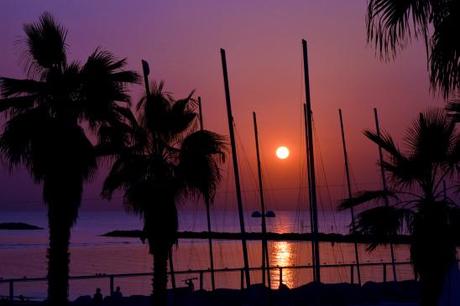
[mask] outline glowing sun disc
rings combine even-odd
[[[276,149],[276,154],[277,158],[282,159],[286,159],[288,157],[290,153],[288,148],[284,146],[281,146]]]

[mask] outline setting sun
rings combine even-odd
[[[290,154],[289,149],[285,146],[281,146],[276,149],[276,154],[277,158],[282,159],[286,159],[289,155]]]

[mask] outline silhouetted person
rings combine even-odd
[[[190,291],[194,291],[194,286],[193,279],[189,279],[185,280],[185,282],[188,287],[189,290],[190,288]]]
[[[119,286],[117,286],[115,292],[113,292],[112,297],[117,300],[120,300],[123,296],[121,290]]]
[[[279,285],[279,290],[281,291],[285,291],[290,289],[289,288],[286,284],[282,283]]]
[[[101,292],[101,290],[102,289],[98,288],[97,287],[96,292],[93,297],[93,302],[95,305],[99,305],[102,304],[103,300],[103,296]]]

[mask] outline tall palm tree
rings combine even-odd
[[[442,111],[429,111],[421,115],[408,130],[405,139],[406,151],[399,149],[390,135],[386,134],[379,135],[367,130],[365,135],[384,150],[386,157],[382,163],[390,182],[389,188],[385,190],[364,191],[341,203],[342,209],[360,205],[364,203],[385,200],[386,205],[367,206],[358,216],[355,227],[359,233],[369,235],[375,240],[369,246],[370,251],[378,245],[390,243],[397,233],[409,232],[411,236],[410,253],[415,273],[419,277],[422,288],[422,306],[436,306],[446,273],[456,261],[456,244],[460,221],[460,209],[447,195],[444,185],[445,181],[457,177],[460,170],[460,135],[455,132],[455,124]]]
[[[456,0],[368,0],[367,33],[368,41],[374,45],[381,56],[386,59],[391,59],[413,39],[421,37],[425,41],[431,83],[434,88],[440,90],[446,97],[460,90],[460,2]]]
[[[67,31],[55,21],[50,14],[44,13],[37,23],[24,25],[27,47],[24,54],[27,64],[27,79],[0,78],[0,88],[2,96],[0,100],[0,111],[5,115],[7,120],[0,138],[0,153],[12,168],[25,166],[32,176],[35,182],[43,184],[43,200],[47,204],[49,229],[48,268],[48,302],[52,305],[66,305],[68,296],[69,256],[69,244],[71,227],[76,223],[84,183],[91,178],[97,167],[98,152],[91,141],[107,128],[121,127],[129,110],[129,98],[125,86],[138,80],[136,72],[124,70],[125,60],[117,60],[107,51],[95,50],[83,65],[67,61]]]
[[[138,106],[139,117],[138,124],[133,126],[130,140],[118,153],[116,159],[103,187],[103,196],[110,198],[114,191],[120,189],[124,192],[123,197],[127,209],[142,216],[144,224],[144,231],[154,263],[153,290],[153,304],[163,306],[167,303],[166,289],[167,283],[167,260],[172,246],[177,240],[178,221],[177,216],[177,203],[183,197],[202,195],[207,201],[213,199],[217,185],[221,177],[220,163],[225,159],[225,143],[222,136],[206,130],[197,130],[196,119],[197,115],[191,105],[193,92],[185,99],[176,100],[163,90],[163,82],[158,85],[153,84],[150,94],[142,98]]]

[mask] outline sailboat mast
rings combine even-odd
[[[150,73],[150,70],[148,62],[144,60],[141,60],[142,67],[143,73],[144,83],[146,94],[146,96],[150,96],[150,92],[149,83],[148,77]]]
[[[307,131],[308,131],[307,107],[305,103],[303,105],[304,124],[305,136],[306,152],[307,160],[306,158],[307,178],[307,186],[308,200],[311,201],[311,194],[310,190],[311,174],[309,168],[310,168],[308,155],[309,157],[309,146],[308,135]],[[312,207],[310,203],[309,208],[309,212],[310,222],[311,232],[312,234],[314,230],[313,223],[314,225]],[[311,254],[312,261],[312,265],[315,266],[315,250],[313,240],[312,238],[312,256]],[[312,269],[313,273],[313,279],[315,276],[314,271]]]
[[[210,202],[210,199],[206,196],[204,200],[205,201],[206,211],[207,224],[207,228],[209,236],[208,238],[209,252],[210,265],[211,281],[211,286],[212,290],[215,290],[215,279],[213,247],[212,239],[211,234],[212,230],[211,225]],[[202,106],[201,98],[199,95],[198,100],[199,119],[200,125],[200,130],[204,129],[203,117]]]
[[[253,121],[255,138],[256,152],[257,161],[258,179],[259,191],[261,210],[262,220],[261,224],[262,234],[262,283],[265,285],[266,274],[267,275],[268,285],[269,289],[271,284],[270,277],[270,271],[267,267],[269,268],[270,262],[269,263],[268,248],[266,234],[266,214],[263,187],[262,173],[261,169],[260,154],[258,132],[256,113],[253,111]]]
[[[306,103],[305,107],[306,113],[306,124],[307,146],[308,150],[307,155],[309,178],[309,191],[310,197],[311,219],[312,243],[313,277],[314,282],[320,282],[320,257],[318,237],[318,223],[317,206],[316,183],[314,155],[313,129],[312,126],[312,115],[311,102],[309,78],[308,56],[307,49],[307,42],[303,38],[302,43],[303,52],[304,72],[305,89]]]
[[[348,196],[350,200],[352,197],[351,182],[350,177],[349,164],[348,155],[345,136],[344,125],[342,113],[341,109],[338,110],[339,114],[341,132],[343,151],[345,167],[346,175],[347,186]],[[357,271],[358,283],[361,287],[361,282],[360,263],[359,258],[358,245],[356,241],[354,243],[354,248],[356,265]],[[354,210],[352,206],[350,209],[351,216],[352,228],[353,233],[356,233],[356,228]]]
[[[235,183],[237,200],[239,217],[240,229],[242,236],[242,245],[244,268],[245,272],[246,286],[249,287],[250,285],[250,276],[246,233],[245,228],[244,217],[244,213],[241,192],[240,184],[238,163],[236,145],[234,131],[234,123],[231,105],[230,93],[228,76],[226,58],[226,54],[224,49],[220,49],[223,73],[224,81],[225,92],[227,112],[229,131],[231,143],[233,166]]]
[[[383,152],[381,147],[379,144],[378,148],[379,156],[379,160],[381,176],[383,189],[385,191],[387,191],[387,185],[384,167],[383,166]],[[393,277],[394,281],[397,281],[397,277],[395,259],[394,245],[391,241],[390,244],[390,250],[392,267]],[[374,108],[374,115],[376,131],[378,138],[381,134],[380,129],[379,119],[378,115],[377,108]],[[388,198],[386,197],[384,198],[385,202],[385,206],[389,206]]]
[[[202,130],[204,129],[203,116],[202,105],[201,96],[198,96],[198,103],[199,117],[200,129]]]

